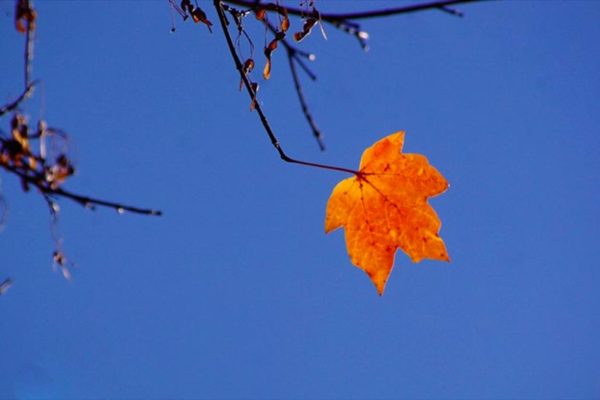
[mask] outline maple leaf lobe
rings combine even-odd
[[[427,199],[443,192],[447,189],[448,183],[442,175],[428,163],[426,157],[418,154],[403,154],[404,132],[397,132],[377,142],[363,153],[358,174],[342,181],[335,187],[328,202],[325,221],[326,234],[340,227],[345,227],[346,246],[352,263],[366,272],[376,286],[378,293],[382,294],[393,266],[395,253],[399,247],[416,263],[425,258],[450,261],[444,243],[438,233],[441,227],[441,222],[432,207],[428,204]]]

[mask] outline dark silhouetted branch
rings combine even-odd
[[[28,21],[27,23],[26,34],[25,48],[24,55],[24,86],[29,87],[31,80],[31,76],[33,53],[33,39],[34,33],[32,25],[32,22]]]
[[[162,215],[162,212],[158,210],[142,208],[126,205],[116,202],[108,201],[74,193],[66,190],[60,187],[53,188],[43,177],[36,175],[32,175],[21,169],[10,165],[0,164],[1,167],[10,173],[16,175],[29,184],[33,185],[43,194],[51,209],[51,214],[56,212],[55,206],[52,199],[56,197],[62,197],[74,201],[87,208],[93,208],[96,206],[111,208],[119,213],[130,212],[138,214],[156,216]]]
[[[454,10],[449,11],[448,7],[455,5],[484,1],[488,0],[442,0],[424,3],[398,7],[349,13],[320,13],[321,20],[329,23],[333,23],[343,21],[385,17],[429,10],[440,10],[451,13],[455,15],[462,15]],[[273,3],[263,3],[259,1],[245,0],[226,0],[227,3],[233,4],[255,10],[261,8],[272,11],[276,11],[279,6]],[[307,15],[305,11],[301,9],[290,7],[286,7],[287,12],[293,15],[302,16]]]
[[[266,15],[267,10],[273,12],[280,16],[289,14],[299,16],[305,21],[303,31],[295,34],[294,39],[299,42],[308,34],[314,25],[320,22],[325,22],[355,37],[363,49],[367,50],[368,33],[362,30],[357,20],[372,18],[379,18],[436,9],[457,16],[463,16],[460,12],[449,7],[455,5],[485,0],[441,0],[390,8],[348,13],[319,13],[312,4],[310,10],[298,8],[283,6],[277,2],[263,2],[259,0],[221,0],[219,3],[222,10],[229,13],[234,18],[238,31],[238,42],[242,32],[247,36],[242,26],[242,20],[249,12],[254,12],[256,16],[275,37],[273,41],[275,45],[273,49],[268,49],[266,73],[265,78],[269,78],[271,65],[271,53],[276,47],[277,42],[283,44],[285,48],[295,89],[301,106],[302,112],[321,150],[325,149],[321,132],[317,125],[308,105],[299,76],[297,65],[314,81],[317,77],[307,65],[305,60],[314,60],[314,56],[291,45],[285,34],[285,30],[270,23]],[[252,96],[252,107],[254,108],[257,103],[256,99],[257,83],[251,83],[252,89],[248,91]],[[244,77],[249,72],[249,68],[243,69],[237,68]],[[241,11],[225,4],[230,4],[243,7]],[[278,142],[271,139],[274,145],[278,146]],[[238,59],[240,55],[234,54]],[[263,110],[258,110],[260,115]],[[228,23],[225,16],[225,23]]]
[[[64,153],[57,158],[56,164],[48,165],[45,152],[44,137],[49,131],[43,121],[39,122],[37,133],[33,133],[27,123],[24,115],[18,113],[13,116],[11,124],[11,138],[4,138],[0,136],[0,167],[6,171],[19,177],[24,190],[28,190],[29,186],[33,186],[37,188],[46,200],[50,208],[52,215],[55,219],[59,209],[52,198],[59,197],[67,198],[89,208],[100,206],[114,209],[120,213],[127,211],[134,213],[148,215],[162,215],[160,211],[136,207],[77,194],[64,189],[59,185],[75,171]],[[12,102],[0,107],[0,116],[17,109],[22,102],[32,94],[36,82],[31,80],[35,25],[37,14],[29,0],[17,0],[15,12],[15,24],[17,31],[25,34],[24,64],[24,91]],[[34,154],[30,146],[30,140],[40,140],[40,154]],[[177,10],[176,5],[172,4]]]
[[[85,207],[101,206],[113,209],[119,213],[130,212],[138,214],[156,216],[162,216],[162,211],[158,210],[142,208],[126,205],[119,203],[108,201],[98,199],[73,193],[60,188],[56,189],[46,189],[45,193],[52,196],[58,196],[70,199],[80,204]]]
[[[24,91],[12,102],[0,107],[0,116],[1,116],[16,109],[23,101],[30,97],[33,92],[36,83],[35,81],[27,85]]]
[[[329,13],[321,14],[321,19],[327,22],[350,20],[354,20],[385,17],[424,11],[431,10],[441,10],[459,16],[463,15],[453,10],[449,12],[451,6],[475,2],[488,1],[486,0],[442,0],[392,8],[351,13],[338,13],[340,14]]]
[[[293,52],[288,51],[288,60],[292,76],[294,82],[294,86],[298,96],[304,116],[310,126],[314,136],[322,152],[326,149],[322,138],[322,134],[316,124],[309,109],[308,105],[305,99],[300,81],[299,80],[298,73],[296,67],[296,60]]]
[[[291,158],[285,153],[271,127],[266,116],[257,100],[256,92],[253,87],[246,74],[242,63],[236,52],[234,43],[228,29],[228,22],[224,13],[222,0],[214,0],[214,6],[217,12],[219,19],[230,53],[244,85],[251,99],[255,104],[255,109],[259,116],[261,122],[272,144],[275,148],[283,161],[311,167],[332,170],[354,174],[358,174],[358,171],[346,168],[304,161]]]
[[[344,20],[330,22],[334,27],[342,31],[355,37],[359,43],[359,44],[364,51],[368,50],[367,39],[369,38],[369,34],[361,29],[359,24]]]

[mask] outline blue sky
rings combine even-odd
[[[261,102],[286,151],[294,157],[355,168],[365,147],[396,130],[407,130],[405,151],[423,153],[448,179],[452,187],[432,202],[443,222],[442,233],[452,259],[450,264],[426,261],[416,265],[400,253],[383,297],[379,297],[365,274],[349,263],[342,231],[324,235],[324,208],[333,186],[347,175],[281,163],[243,94],[236,91],[239,81],[221,35],[179,20],[173,34],[167,2],[37,1],[39,19],[33,75],[43,81],[24,111],[69,132],[78,174],[66,185],[71,190],[165,211],[163,218],[120,215],[106,208],[91,212],[63,200],[59,227],[66,253],[76,263],[71,284],[51,269],[52,242],[46,205],[38,195],[21,193],[18,181],[2,173],[1,189],[9,205],[6,225],[0,235],[0,278],[11,276],[16,283],[0,300],[0,398],[597,398],[600,394],[600,187],[600,50],[600,3],[591,1],[505,1],[461,6],[465,19],[436,11],[363,22],[370,35],[370,52],[363,53],[353,39],[327,26],[328,41],[315,31],[302,46],[318,55],[313,67],[320,80],[303,86],[329,149],[319,152],[298,106],[283,51],[275,52],[271,81],[261,83]],[[22,90],[22,37],[12,29],[13,2],[1,1],[2,103],[11,99]],[[395,5],[399,2],[318,1],[322,12]],[[256,29],[257,61],[262,68],[261,31]],[[210,20],[218,23],[210,2],[202,2]]]

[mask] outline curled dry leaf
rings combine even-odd
[[[288,31],[290,26],[290,21],[288,16],[287,9],[286,9],[282,7],[279,9],[282,11],[279,11],[282,17],[280,25],[280,31],[284,33]]]
[[[246,74],[250,73],[253,69],[255,64],[253,59],[252,58],[248,58],[244,63],[243,70],[244,70],[244,74]]]
[[[298,42],[302,41],[305,37],[309,35],[313,28],[320,20],[320,16],[319,12],[314,8],[311,14],[303,18],[304,20],[302,31],[294,33],[294,41]]]
[[[243,68],[243,72],[246,76],[251,73],[255,65],[255,63],[253,59],[252,58],[248,58],[244,63]],[[239,91],[240,90],[241,91],[243,87],[243,79],[240,79]]]
[[[280,23],[278,29],[275,33],[275,37],[264,49],[264,53],[266,61],[263,71],[263,76],[266,80],[270,79],[272,66],[272,58],[271,60],[272,53],[278,48],[278,42],[284,40],[286,33],[290,27],[290,20],[289,20],[287,8],[281,6],[273,3],[269,3],[255,9],[254,11],[256,19],[264,22],[266,27],[267,23],[267,9],[271,11],[276,11],[280,17]]]
[[[264,21],[266,17],[266,9],[262,8],[259,8],[255,10],[255,16],[257,20]]]
[[[35,30],[35,21],[37,16],[36,12],[33,8],[28,0],[18,0],[16,3],[15,22],[15,26],[18,32],[24,33],[28,30],[33,31]]]
[[[45,169],[45,178],[49,185],[51,189],[55,190],[69,177],[75,173],[75,169],[71,162],[65,154],[61,154],[53,165],[49,166]]]
[[[285,34],[281,32],[278,32],[275,37],[264,50],[264,54],[266,58],[266,62],[263,71],[263,75],[264,79],[269,79],[271,74],[271,68],[272,64],[271,59],[272,53],[276,50],[278,46],[278,42],[284,38]]]
[[[0,146],[0,164],[5,165],[11,165],[20,168],[26,168],[35,169],[37,165],[37,161],[31,151],[29,139],[29,127],[24,116],[20,114],[16,114],[11,120],[11,139],[3,139]]]
[[[405,154],[401,152],[404,140],[404,132],[397,132],[377,142],[363,153],[358,174],[342,181],[335,187],[329,199],[326,212],[325,227],[326,234],[340,227],[345,228],[346,245],[352,263],[366,272],[376,286],[378,293],[382,295],[393,266],[395,253],[399,247],[416,263],[426,258],[444,261],[450,261],[444,242],[438,234],[442,224],[435,211],[428,203],[428,198],[444,193],[448,186],[446,179],[421,154]]]
[[[71,262],[69,262],[63,252],[59,250],[55,250],[53,253],[53,269],[60,269],[61,273],[66,280],[71,281],[72,277],[71,273],[68,267]]]
[[[208,20],[206,15],[205,12],[198,7],[196,7],[192,12],[191,14],[192,18],[195,23],[201,22],[206,25],[210,32],[212,33],[212,22]]]
[[[212,22],[208,20],[208,19],[204,11],[199,7],[192,4],[190,0],[182,0],[180,4],[180,8],[184,14],[183,17],[184,21],[188,15],[192,17],[192,20],[196,23],[200,22],[206,25],[210,32],[212,33]]]

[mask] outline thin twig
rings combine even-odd
[[[321,19],[330,22],[342,20],[353,20],[385,17],[429,10],[443,9],[454,5],[485,1],[487,0],[439,0],[426,3],[417,4],[406,6],[393,8],[352,13],[338,14],[321,14]]]
[[[0,116],[1,116],[15,109],[19,106],[21,102],[30,97],[32,93],[36,83],[36,81],[30,83],[20,95],[12,102],[0,107]]]
[[[0,166],[9,172],[15,174],[28,183],[36,187],[44,196],[49,205],[53,204],[51,198],[54,197],[61,197],[69,199],[87,208],[95,206],[99,206],[111,208],[120,213],[127,211],[138,214],[156,216],[162,215],[162,211],[158,210],[141,208],[95,198],[70,192],[60,187],[54,188],[47,185],[44,180],[37,176],[33,176],[15,167],[8,165],[0,164]]]
[[[31,63],[33,56],[33,23],[31,19],[26,18],[26,36],[24,52],[24,90],[19,97],[12,102],[0,107],[0,116],[17,108],[21,102],[31,95],[36,82],[31,82]]]
[[[286,38],[283,38],[280,42],[283,44],[288,54],[291,54],[292,56],[310,78],[311,80],[315,81],[317,78],[315,73],[306,65],[301,57],[305,58],[311,61],[315,60],[315,55],[300,49],[290,44]],[[266,26],[275,36],[278,32],[277,28],[267,21],[264,21]]]
[[[81,204],[82,206],[87,207],[94,205],[111,208],[120,213],[122,213],[126,211],[139,214],[155,216],[161,216],[163,212],[159,210],[140,208],[138,207],[125,205],[118,203],[98,199],[73,193],[60,188],[54,189],[48,188],[44,191],[50,195],[64,197],[70,199]]]
[[[296,62],[302,69],[312,81],[316,81],[317,77],[315,73],[313,73],[303,60],[297,55],[297,50],[296,48],[296,53],[294,54],[294,58]],[[314,54],[313,57],[314,59]]]
[[[340,167],[304,161],[291,158],[284,152],[265,115],[258,101],[255,101],[255,109],[259,116],[261,122],[272,144],[277,151],[281,159],[286,162],[298,164],[306,166],[343,172],[349,173],[357,175],[359,172],[351,169]],[[244,72],[243,65],[236,52],[235,47],[227,26],[228,24],[222,6],[222,0],[214,0],[214,6],[217,12],[219,19],[231,56],[249,95],[252,101],[256,99],[256,94],[248,78]]]
[[[307,52],[296,47],[290,44],[288,40],[284,38],[280,41],[284,46],[288,54],[291,54],[295,61],[303,70],[311,80],[316,81],[317,77],[316,75],[304,61],[305,58],[311,61],[315,61],[315,55]],[[273,34],[277,34],[277,29],[270,23],[266,22],[266,24],[269,29]]]
[[[34,33],[32,27],[32,22],[28,20],[27,22],[26,33],[25,49],[24,54],[24,85],[27,89],[30,83],[32,65],[33,51],[33,37]]]
[[[312,80],[316,80],[316,76],[308,67],[300,57],[301,56],[308,59],[314,59],[314,55],[292,46],[285,37],[281,42],[286,50],[295,89],[298,96],[302,111],[306,120],[309,125],[314,136],[321,151],[325,151],[325,145],[323,141],[323,136],[312,115],[309,108],[301,85],[296,67],[296,62]],[[277,34],[277,29],[265,19],[264,23],[273,34]]]
[[[475,2],[486,1],[488,0],[439,0],[430,2],[406,6],[392,8],[349,13],[320,13],[321,20],[326,22],[331,23],[347,20],[353,20],[393,16],[396,15],[435,9],[448,11],[443,9],[453,5]],[[263,8],[263,9],[275,11],[278,6],[272,3],[263,3],[251,0],[227,0],[225,2],[253,9]],[[307,13],[301,9],[290,7],[286,7],[288,14],[302,16]]]
[[[318,144],[321,151],[325,151],[325,146],[322,138],[322,134],[320,130],[317,126],[311,114],[303,93],[302,87],[299,80],[298,74],[295,63],[294,53],[288,51],[287,56],[295,88],[301,105],[302,111],[307,121],[310,126],[314,136]]]
[[[183,20],[186,20],[188,18],[187,14],[183,11],[175,1],[176,0],[169,0],[171,10],[174,10],[181,16]]]
[[[331,25],[347,34],[354,36],[358,40],[359,44],[364,51],[368,50],[367,40],[369,36],[367,32],[363,31],[358,23],[350,22],[352,21],[340,20],[342,21],[331,22]]]
[[[463,17],[464,15],[463,13],[455,9],[445,6],[439,6],[438,9],[449,14],[459,17]]]
[[[362,48],[367,51],[367,42],[368,34],[360,29],[360,25],[350,20],[354,19],[371,18],[389,16],[432,9],[436,9],[462,17],[461,13],[448,7],[450,5],[470,2],[479,0],[446,0],[388,9],[376,10],[358,13],[342,14],[320,14],[320,18],[347,33],[355,36]],[[311,79],[315,80],[316,76],[299,56],[311,57],[308,53],[298,50],[285,39],[280,41],[286,49],[294,86],[298,96],[303,113],[321,150],[325,149],[320,130],[317,126],[308,106],[296,68],[297,63]],[[256,10],[260,8],[275,11],[280,9],[280,5],[272,3],[266,4],[256,0],[252,2],[245,0],[224,0],[228,3],[232,3]],[[305,12],[299,9],[286,8],[288,13],[303,16]],[[264,19],[265,26],[274,34],[278,34],[278,29]]]

